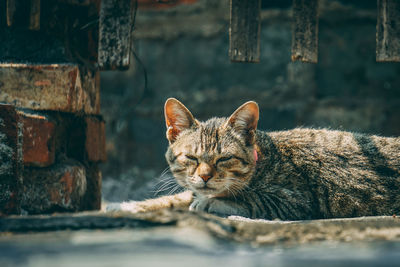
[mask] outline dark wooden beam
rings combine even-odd
[[[40,28],[40,8],[41,0],[31,0],[30,12],[29,29],[32,30],[39,30]]]
[[[58,0],[59,2],[68,4],[73,5],[82,6],[86,6],[90,5],[90,3],[94,1],[90,0]]]
[[[130,59],[131,37],[133,5],[134,0],[102,0],[100,12],[99,36],[98,59],[98,64],[101,70],[127,69],[129,67]]]
[[[400,62],[400,1],[396,0],[378,0],[377,32],[376,33],[376,61],[381,62]]]
[[[17,5],[18,0],[7,0],[6,10],[7,24],[8,26],[12,26],[14,22],[14,16],[16,11]]]
[[[230,27],[229,32],[230,40],[229,55],[232,62],[260,62],[260,18],[261,0],[230,0]]]
[[[7,25],[10,27],[15,27],[27,29],[32,30],[40,30],[40,15],[41,7],[40,9],[41,0],[7,0],[6,5],[6,15]]]
[[[305,62],[318,63],[318,0],[293,0],[293,18],[292,41],[292,55],[291,57],[292,61],[297,61],[299,60]]]
[[[5,27],[3,26],[7,25],[7,10],[6,12],[7,1],[5,0],[0,0],[0,27]]]

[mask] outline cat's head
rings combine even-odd
[[[254,171],[257,159],[257,154],[255,148],[255,134],[259,116],[259,111],[257,103],[250,101],[241,106],[228,118],[213,118],[203,122],[196,120],[188,109],[180,102],[173,98],[166,100],[164,111],[167,128],[166,136],[169,142],[169,147],[166,154],[166,158],[173,174],[180,185],[202,195],[219,196],[235,195],[241,192],[247,185]]]

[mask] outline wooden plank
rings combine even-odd
[[[41,1],[39,0],[31,0],[30,12],[29,27],[30,30],[39,30],[40,28],[40,5]]]
[[[305,62],[318,63],[318,0],[293,0],[293,18],[292,41],[292,55],[291,57],[292,61],[297,61],[299,60]]]
[[[130,62],[131,34],[132,20],[133,0],[102,0],[101,4],[100,15],[98,58],[98,64],[101,70],[128,69]]]
[[[7,20],[7,24],[8,26],[12,26],[14,23],[14,16],[16,11],[17,5],[18,0],[7,0],[6,11]]]
[[[261,0],[230,0],[230,30],[229,28],[230,43],[229,52],[230,60],[234,62],[260,62],[260,18]]]
[[[400,1],[396,0],[378,0],[377,32],[376,33],[376,61],[381,62],[400,62]]]
[[[40,0],[31,0],[27,1],[21,0],[7,0],[6,7],[7,26],[11,27],[28,28],[31,30],[40,30]]]

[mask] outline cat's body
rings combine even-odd
[[[163,199],[164,206],[181,206],[190,205],[191,210],[204,211],[224,216],[237,215],[254,218],[293,220],[381,215],[392,215],[400,212],[400,138],[389,138],[322,129],[298,129],[276,132],[265,132],[256,130],[258,118],[258,107],[256,103],[249,102],[240,107],[230,118],[214,118],[204,122],[196,121],[189,111],[177,100],[169,99],[166,104],[167,137],[170,143],[166,156],[172,172],[180,185],[194,192],[194,200],[188,193]],[[155,209],[156,205],[143,202],[143,210]],[[177,197],[183,202],[176,201]]]
[[[239,215],[243,215],[255,218],[279,219],[290,220],[345,217],[381,215],[392,215],[400,212],[400,139],[363,135],[340,131],[307,129],[296,129],[292,130],[268,133],[257,130],[256,139],[256,145],[259,157],[256,166],[256,170],[252,177],[248,187],[242,195]]]

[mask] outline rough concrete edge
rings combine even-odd
[[[323,242],[346,242],[400,241],[400,218],[393,216],[383,216],[303,221],[279,221],[253,220],[239,217],[221,218],[208,214],[174,210],[162,210],[160,211],[134,214],[127,212],[85,212],[70,214],[60,214],[33,216],[12,216],[0,218],[0,232],[14,232],[18,233],[66,230],[97,229],[107,229],[124,228],[139,229],[158,226],[171,227],[195,228],[219,239],[258,246],[271,245],[292,245]]]

